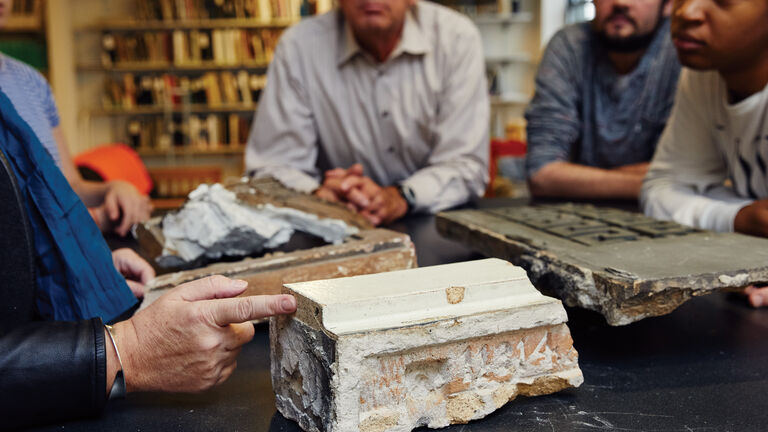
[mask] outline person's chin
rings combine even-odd
[[[391,20],[386,17],[377,15],[367,17],[364,22],[364,26],[365,30],[373,32],[380,32],[389,29],[392,25]]]
[[[606,37],[614,39],[623,39],[631,37],[635,35],[636,29],[632,24],[627,23],[620,25],[610,25],[605,28],[604,32]]]
[[[708,57],[700,53],[682,52],[678,49],[678,58],[681,64],[685,67],[692,69],[701,71],[714,69],[715,67],[711,61]]]

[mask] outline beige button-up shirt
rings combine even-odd
[[[480,34],[468,18],[441,6],[421,0],[407,15],[400,42],[387,61],[379,63],[358,45],[340,11],[336,10],[301,22],[282,36],[268,71],[267,86],[262,95],[250,135],[246,155],[246,171],[257,176],[272,175],[298,190],[311,191],[318,187],[325,170],[361,163],[367,175],[382,186],[402,183],[414,191],[416,211],[437,211],[463,203],[482,194],[488,179],[488,143],[489,107]]]

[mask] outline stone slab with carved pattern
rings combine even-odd
[[[485,255],[506,259],[525,268],[534,285],[543,292],[562,299],[568,306],[577,306],[597,311],[612,325],[623,325],[645,318],[669,313],[691,298],[721,289],[739,290],[751,284],[768,282],[768,240],[734,233],[720,233],[698,230],[671,222],[652,219],[640,214],[617,209],[601,208],[586,204],[555,204],[551,205],[508,207],[478,210],[463,210],[440,213],[436,219],[438,231],[445,237],[461,242]]]

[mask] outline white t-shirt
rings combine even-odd
[[[739,210],[756,199],[768,198],[768,87],[735,104],[729,104],[726,83],[716,71],[700,72],[684,69],[680,78],[674,107],[644,182],[641,199],[645,213],[650,216],[700,228],[726,232],[733,231],[733,221]]]

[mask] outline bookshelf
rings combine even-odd
[[[257,104],[246,105],[212,106],[201,104],[186,104],[179,106],[139,106],[132,108],[113,107],[109,108],[99,108],[90,110],[89,115],[96,116],[120,116],[127,115],[140,116],[145,115],[152,116],[157,115],[180,114],[188,113],[193,114],[222,113],[254,113],[257,107]]]
[[[222,180],[243,175],[245,145],[260,94],[266,83],[266,71],[281,33],[306,15],[322,12],[331,7],[331,0],[61,0],[85,13],[72,12],[69,30],[73,41],[71,67],[77,90],[77,124],[79,147],[74,153],[105,143],[124,142],[134,147],[155,179],[158,204],[174,203],[196,185],[194,179],[208,178],[212,175]],[[208,176],[194,176],[195,171],[206,171]],[[180,184],[173,187],[174,172]]]
[[[268,19],[252,18],[246,19],[234,18],[170,20],[163,20],[153,19],[147,20],[125,19],[108,19],[98,23],[83,25],[74,30],[78,32],[100,31],[107,30],[115,32],[149,31],[156,30],[197,29],[217,29],[240,28],[250,29],[261,28],[286,28],[300,21],[300,18],[292,18],[272,18]]]
[[[140,156],[185,156],[205,154],[210,155],[240,155],[244,153],[245,149],[245,145],[233,146],[228,145],[217,148],[203,148],[199,149],[191,148],[179,148],[159,149],[155,148],[139,149],[138,152]]]
[[[563,23],[566,0],[436,0],[442,4],[467,15],[479,29],[483,41],[489,90],[491,97],[491,137],[504,138],[509,124],[524,124],[522,118],[525,108],[533,96],[535,74],[541,50],[555,29],[560,28]]]
[[[570,0],[436,0],[441,3],[467,15],[479,29],[483,44],[491,107],[491,160],[493,176],[489,188],[490,196],[505,196],[524,197],[528,195],[524,165],[524,151],[512,153],[508,149],[518,149],[525,140],[525,126],[524,111],[533,96],[535,88],[535,74],[542,51],[549,39],[564,23],[566,6]]]
[[[108,66],[97,64],[78,64],[77,69],[82,72],[92,71],[109,72],[179,72],[183,71],[190,72],[198,72],[228,70],[267,70],[268,63],[245,62],[228,65],[229,64],[218,64],[211,62],[203,62],[196,64],[191,64],[177,65],[170,62],[140,62],[132,63],[129,62],[116,65]]]
[[[487,13],[470,15],[470,17],[477,25],[494,24],[507,25],[517,23],[532,23],[534,15],[530,12],[520,11],[514,13],[510,12],[500,13]]]
[[[12,6],[11,13],[4,27],[0,32],[0,52],[31,65],[46,76],[48,72],[48,65],[46,31],[44,24],[45,4],[44,0],[15,0]]]
[[[42,13],[38,10],[34,10],[21,12],[17,12],[16,7],[9,18],[7,23],[3,30],[6,32],[17,33],[37,33],[43,29],[42,22]],[[19,13],[22,15],[15,15]]]

